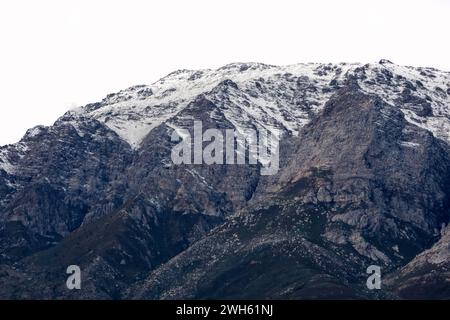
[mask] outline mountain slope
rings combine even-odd
[[[401,113],[374,96],[363,94],[357,86],[350,84],[329,100],[323,113],[301,131],[290,150],[295,150],[279,175],[259,183],[261,190],[250,206],[199,242],[150,274],[143,287],[139,283],[134,292],[137,298],[167,299],[180,298],[340,298],[373,297],[364,289],[366,277],[365,270],[370,264],[379,264],[385,271],[391,271],[402,265],[436,241],[435,229],[448,220],[450,174],[449,151],[446,145],[436,141],[428,132],[412,126],[401,117]],[[416,150],[400,145],[405,138],[413,139],[423,150]]]

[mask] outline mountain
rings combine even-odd
[[[258,63],[232,63],[216,70],[178,70],[150,85],[140,85],[109,95],[101,101],[69,111],[49,127],[39,126],[29,130],[19,143],[0,147],[0,298],[90,299],[271,298],[307,299],[322,298],[367,298],[372,299],[449,298],[449,247],[448,226],[450,210],[450,73],[434,69],[399,66],[387,60],[371,64],[303,64],[275,66]],[[262,162],[230,165],[212,164],[174,164],[170,155],[176,144],[171,138],[173,133],[193,133],[194,121],[201,121],[204,130],[213,128],[243,132],[248,129],[264,128],[279,138],[279,171],[273,175],[261,175]],[[382,269],[382,290],[368,290],[366,268],[376,264]],[[82,270],[82,290],[68,290],[66,268],[77,264]]]

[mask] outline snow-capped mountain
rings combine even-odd
[[[108,96],[100,102],[70,111],[73,115],[93,118],[104,123],[134,148],[138,148],[143,139],[153,128],[168,120],[186,107],[197,95],[204,94],[220,107],[229,107],[224,116],[237,127],[254,122],[274,131],[287,131],[295,135],[302,126],[309,122],[310,114],[318,114],[336,89],[342,86],[344,82],[353,77],[364,92],[377,95],[389,104],[396,105],[400,102],[407,104],[402,110],[409,121],[430,131],[438,137],[449,141],[449,124],[450,112],[447,107],[449,100],[450,73],[430,68],[419,68],[398,66],[386,60],[382,60],[375,64],[299,64],[279,67],[257,63],[239,63],[227,65],[216,70],[180,70],[172,73],[149,86],[135,86]],[[220,88],[224,81],[229,84],[225,102]]]
[[[446,257],[447,238],[440,236],[450,217],[450,73],[434,69],[401,66],[383,60],[370,64],[302,64],[275,66],[258,63],[233,63],[215,70],[178,70],[150,85],[135,86],[107,96],[102,101],[70,110],[50,127],[38,126],[27,131],[20,142],[0,148],[0,297],[200,298],[407,297],[412,291],[392,289],[381,293],[367,292],[363,279],[366,265],[379,264],[396,280],[396,274],[410,262],[423,252],[439,252],[439,257]],[[274,176],[262,177],[257,165],[174,165],[170,158],[172,132],[181,128],[191,129],[195,120],[202,120],[206,127],[231,128],[241,131],[257,126],[268,129],[280,138],[280,171]],[[64,268],[71,264],[79,264],[87,273],[85,291],[78,293],[65,291]],[[31,274],[38,274],[30,285],[27,281]]]
[[[225,113],[226,118],[237,127],[253,121],[272,130],[286,130],[295,134],[300,126],[308,121],[308,112],[318,112],[332,93],[327,91],[331,81],[342,82],[345,74],[353,66],[345,64],[332,66],[324,66],[317,64],[298,65],[279,67],[253,63],[248,64],[231,64],[216,70],[180,70],[172,73],[149,86],[137,86],[109,95],[101,102],[73,110],[70,115],[94,118],[104,123],[134,148],[138,148],[143,139],[154,128],[163,122],[168,120],[182,110],[199,95],[203,94],[213,101],[219,103],[219,107],[230,107]],[[299,86],[304,86],[306,90],[299,96],[297,91]],[[222,101],[225,89],[231,90],[226,92],[227,101]]]

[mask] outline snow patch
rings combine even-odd
[[[405,66],[401,66],[390,63],[384,63],[382,64],[370,64],[363,67],[365,79],[359,79],[358,82],[360,86],[365,92],[378,95],[387,103],[393,106],[397,106],[399,102],[407,106],[407,108],[401,108],[406,120],[413,124],[429,131],[437,138],[450,143],[450,96],[446,91],[450,83],[450,72],[446,72],[430,68],[418,68]],[[431,108],[431,115],[419,115],[414,108],[420,107],[424,107],[418,102],[419,98],[422,104],[429,104]],[[409,93],[413,98],[411,102],[401,102],[404,94]]]
[[[420,144],[412,142],[405,141],[401,141],[399,144],[404,147],[416,148],[421,146],[420,145]]]
[[[14,174],[15,170],[15,167],[8,161],[7,156],[7,150],[5,149],[1,150],[0,151],[0,169],[4,170],[7,174]]]

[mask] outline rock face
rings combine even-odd
[[[253,63],[228,65],[216,70],[177,71],[149,86],[136,86],[108,96],[101,101],[68,112],[52,126],[31,128],[19,143],[0,147],[0,298],[29,298],[175,299],[184,298],[450,298],[448,225],[450,210],[450,73],[428,68],[401,67],[383,60],[376,64],[302,64],[282,67]],[[260,163],[236,165],[173,164],[170,153],[177,142],[171,141],[172,132],[192,131],[194,121],[202,121],[203,128],[233,129],[239,132],[251,128],[265,128],[280,138],[280,168],[274,176],[262,176]],[[371,265],[381,266],[385,280],[382,290],[368,290],[366,268]],[[71,291],[66,288],[66,267],[78,264],[82,271],[83,289]]]
[[[450,295],[450,230],[448,226],[447,228],[442,230],[441,239],[429,249],[424,251],[416,257],[405,266],[391,275],[388,280],[389,287],[400,297],[406,299],[447,299]]]

